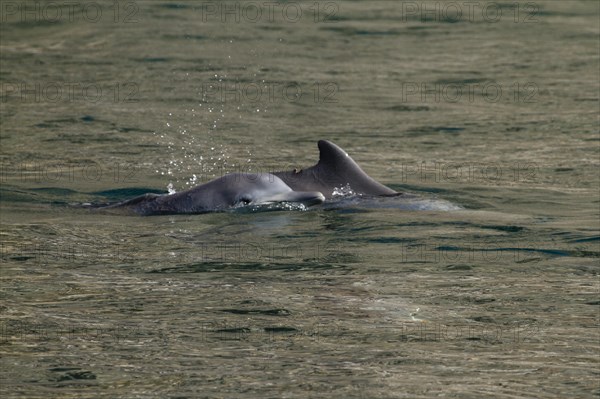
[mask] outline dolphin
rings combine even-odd
[[[315,191],[294,191],[279,178],[271,173],[258,174],[238,173],[231,173],[189,190],[173,194],[147,194],[99,209],[114,209],[131,212],[143,216],[167,214],[189,214],[219,211],[249,205],[259,205],[272,203],[289,202],[299,203],[309,206],[323,203],[325,198],[321,192]]]
[[[356,162],[343,150],[332,142],[325,140],[319,140],[318,145],[320,155],[318,163],[306,169],[300,170],[272,172],[282,180],[292,189],[296,191],[317,191],[322,193],[326,199],[332,199],[335,188],[342,189],[348,186],[354,194],[376,196],[395,196],[401,194],[378,182],[366,174]]]

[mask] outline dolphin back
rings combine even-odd
[[[156,211],[158,203],[157,199],[165,196],[159,194],[147,193],[134,198],[110,205],[98,208],[98,210],[114,212],[125,214],[135,214],[145,216],[160,213]]]

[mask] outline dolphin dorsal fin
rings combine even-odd
[[[337,165],[343,164],[349,162],[355,163],[350,156],[346,152],[336,145],[326,140],[318,140],[318,146],[320,154],[319,159],[318,165],[335,169]]]
[[[397,195],[398,193],[376,181],[363,171],[361,167],[342,149],[330,141],[324,140],[319,140],[318,145],[320,153],[320,158],[318,163],[315,168],[321,180],[330,186],[337,187],[341,187],[348,184],[355,192],[373,195]]]
[[[325,140],[318,140],[319,160],[317,164],[305,169],[282,172],[274,172],[273,174],[280,178],[294,191],[319,191],[327,198],[332,198],[334,189],[349,186],[355,194],[378,195],[399,195],[395,191],[374,180],[362,170],[360,166],[342,149],[332,142]]]

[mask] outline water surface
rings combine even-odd
[[[600,394],[598,379],[599,135],[598,130],[599,10],[597,1],[486,3],[488,13],[454,16],[450,3],[351,1],[277,4],[273,16],[253,17],[247,3],[230,2],[230,15],[211,2],[100,2],[101,16],[86,14],[84,4],[53,22],[47,3],[3,3],[0,33],[2,284],[0,349],[3,397],[253,397],[426,398],[434,396],[470,398],[593,397]],[[180,191],[228,172],[265,172],[311,166],[318,158],[316,141],[327,138],[342,147],[376,180],[419,198],[419,204],[350,200],[309,209],[143,217],[129,217],[94,213],[75,205],[123,200],[145,192]],[[424,7],[439,11],[421,16]]]

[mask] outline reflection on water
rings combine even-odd
[[[243,397],[429,397],[437,395],[468,397],[587,397],[597,392],[599,215],[598,210],[598,5],[595,1],[476,3],[471,10],[456,2],[396,2],[380,1],[278,2],[270,6],[252,2],[119,2],[80,4],[21,1],[0,4],[1,265],[2,287],[0,338],[3,397],[87,397],[210,396]],[[138,217],[93,213],[77,204],[115,202],[149,192],[180,191],[230,172],[258,173],[301,168],[318,161],[317,140],[329,139],[341,146],[373,177],[405,195],[392,198],[343,197],[310,209],[245,209],[211,214]]]

